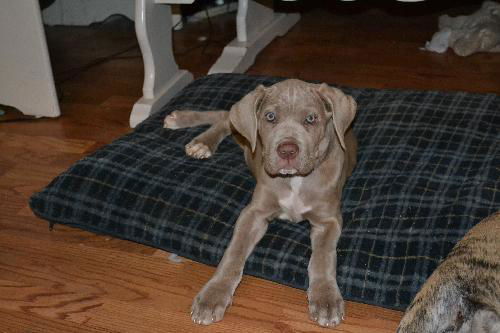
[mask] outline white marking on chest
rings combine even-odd
[[[306,206],[302,200],[300,194],[301,186],[302,188],[303,177],[298,176],[292,178],[290,182],[291,190],[288,195],[283,197],[278,200],[278,202],[282,211],[278,218],[289,220],[293,222],[298,222],[303,220],[303,214],[307,212],[311,209],[311,206]]]

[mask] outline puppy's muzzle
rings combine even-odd
[[[298,145],[295,140],[291,139],[285,139],[280,143],[279,143],[276,149],[276,153],[279,158],[276,162],[277,164],[279,173],[283,175],[292,175],[297,173],[298,158],[300,149]]]

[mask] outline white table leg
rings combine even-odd
[[[60,115],[59,105],[42,21],[39,0],[5,1],[0,1],[0,103],[15,107],[24,114],[38,116],[56,117]]]
[[[253,64],[258,53],[277,36],[283,36],[300,18],[300,14],[275,14],[273,10],[252,0],[239,0],[237,18],[237,38],[228,44],[224,49],[222,54],[209,71],[209,74],[218,73],[243,73]]]
[[[179,69],[175,60],[172,47],[172,22],[170,5],[162,4],[155,4],[155,0],[136,0],[135,19],[135,26],[136,32],[143,58],[145,75],[143,87],[143,97],[138,100],[133,107],[129,122],[131,127],[134,127],[145,119],[151,114],[157,111],[171,98],[185,86],[193,80],[192,74],[188,71]]]

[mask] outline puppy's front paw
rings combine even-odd
[[[320,326],[332,328],[337,325],[343,320],[344,312],[344,302],[337,285],[335,281],[328,281],[320,283],[311,284],[308,290],[309,310],[311,319],[317,322]]]
[[[185,151],[188,156],[198,159],[206,159],[211,157],[212,156],[212,152],[209,147],[205,144],[201,142],[194,142],[192,141],[185,146]]]
[[[207,283],[207,284],[194,299],[191,309],[191,317],[193,321],[198,324],[207,325],[220,321],[223,317],[226,309],[232,302],[232,294],[229,288],[216,284]]]

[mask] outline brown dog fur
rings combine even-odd
[[[500,211],[482,221],[469,231],[461,241],[457,243],[447,258],[439,266],[426,282],[408,308],[399,326],[398,333],[439,333],[443,332],[476,333],[500,333]]]

